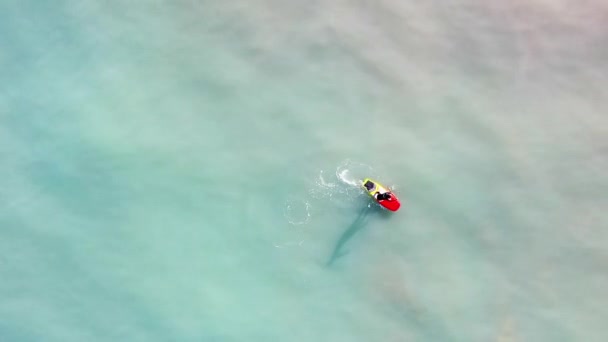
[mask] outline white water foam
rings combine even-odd
[[[334,175],[330,176],[325,170],[320,170],[318,176],[314,182],[314,186],[309,189],[308,193],[315,199],[320,199],[328,200],[336,199],[337,203],[352,202],[362,191],[361,186],[361,182],[365,177],[374,177],[373,168],[366,164],[352,161],[348,159],[337,166],[335,170]]]
[[[348,159],[336,168],[336,177],[342,182],[353,187],[359,187],[363,179],[369,177],[373,177],[374,173],[373,168],[369,165],[359,162],[355,162]]]
[[[312,209],[314,202],[322,201],[324,207],[329,203],[336,207],[348,205],[364,192],[361,187],[361,181],[367,177],[374,177],[375,175],[372,167],[364,163],[352,161],[349,158],[337,166],[334,173],[324,170],[320,170],[317,176],[312,183],[305,196],[299,196],[296,194],[286,200],[284,211],[284,216],[291,226],[299,226],[308,224],[313,216]]]
[[[299,199],[291,198],[286,201],[284,212],[285,217],[291,225],[301,225],[305,224],[309,222],[311,216],[310,212],[311,206],[309,202],[305,200]]]

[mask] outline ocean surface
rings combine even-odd
[[[608,341],[608,2],[599,0],[433,1],[387,0],[366,1],[192,0],[94,1],[90,0],[4,0],[0,2],[0,341],[248,341],[383,341]],[[393,188],[404,204],[396,214],[381,210],[358,186],[358,180],[369,176]]]

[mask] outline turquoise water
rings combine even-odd
[[[9,1],[0,4],[0,341],[603,341],[607,340],[608,296],[607,165],[608,8],[599,1],[518,1],[502,4],[471,0],[457,4],[405,1],[348,2],[242,1]],[[379,209],[356,187],[356,180],[370,176],[394,188],[404,205],[393,215]]]

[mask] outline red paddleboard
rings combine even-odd
[[[391,211],[397,211],[401,205],[399,200],[395,194],[390,191],[385,187],[381,184],[373,180],[366,178],[362,183],[363,187],[372,198],[379,204],[385,208]]]

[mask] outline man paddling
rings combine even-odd
[[[376,192],[374,197],[379,201],[384,200],[391,200],[391,197],[390,192],[381,193],[377,192]]]

